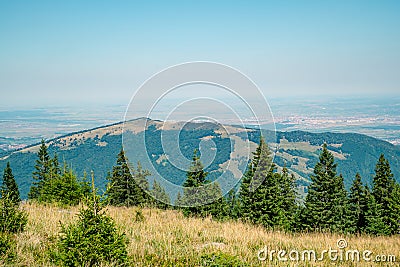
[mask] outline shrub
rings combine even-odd
[[[145,218],[143,214],[141,209],[140,209],[135,212],[135,216],[133,220],[135,222],[142,222],[146,219]]]
[[[16,243],[12,236],[10,234],[4,233],[0,233],[0,264],[9,263],[16,257]]]
[[[126,248],[127,240],[125,234],[119,233],[112,218],[106,215],[101,206],[97,204],[100,198],[95,197],[95,200],[88,204],[88,208],[82,209],[79,214],[79,218],[77,222],[67,226],[61,225],[61,234],[56,244],[56,249],[52,255],[54,260],[59,264],[65,266],[97,266],[103,264],[113,264],[117,266],[127,266],[127,252]]]
[[[0,200],[0,233],[17,233],[23,231],[27,223],[27,215],[25,211],[20,210],[16,204],[5,194]]]

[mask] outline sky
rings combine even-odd
[[[147,78],[169,66],[190,61],[210,61],[226,64],[239,70],[251,78],[260,88],[266,97],[306,97],[314,95],[399,95],[400,88],[400,1],[339,0],[333,1],[128,1],[19,1],[4,1],[0,2],[0,103],[1,107],[46,106],[128,103],[132,95]]]

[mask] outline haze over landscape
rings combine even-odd
[[[299,266],[353,266],[364,263],[379,266],[382,261],[396,267],[400,258],[400,141],[400,0],[375,1],[229,1],[33,1],[0,1],[0,176],[0,266],[258,266],[295,264]],[[323,257],[327,248],[339,249],[344,259]],[[281,249],[294,251],[289,261],[280,259]]]
[[[400,74],[400,37],[398,12],[400,8],[398,1],[369,2],[361,1],[323,1],[325,3],[288,1],[259,2],[249,5],[244,3],[232,5],[225,1],[210,4],[171,2],[154,5],[154,3],[106,2],[99,4],[93,1],[83,3],[42,1],[36,2],[1,2],[0,15],[0,30],[2,34],[0,45],[0,87],[3,93],[0,102],[2,137],[34,138],[30,141],[16,142],[24,144],[70,132],[121,121],[130,98],[140,85],[153,74],[172,65],[195,60],[214,61],[233,66],[247,75],[257,84],[268,100],[279,128],[315,131],[335,130],[365,133],[398,144],[398,113]]]
[[[284,1],[262,1],[251,4],[241,3],[232,4],[228,1],[189,3],[177,1],[161,3],[149,1],[145,3],[122,1],[117,3],[89,1],[82,3],[76,1],[2,2],[0,10],[0,30],[2,37],[0,44],[0,89],[7,92],[0,100],[1,107],[75,106],[90,104],[126,104],[136,89],[150,76],[167,67],[184,62],[200,60],[219,62],[232,66],[240,70],[256,82],[267,97],[306,97],[314,95],[323,96],[398,95],[400,60],[400,40],[398,12],[400,8],[399,1],[356,1]]]

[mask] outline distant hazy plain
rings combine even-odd
[[[338,132],[353,132],[362,133],[388,141],[396,145],[400,144],[400,96],[382,98],[340,97],[332,98],[328,97],[310,98],[280,98],[268,99],[275,122],[276,129],[281,131],[302,130],[313,132],[333,131]],[[0,110],[0,144],[2,149],[7,150],[16,147],[31,144],[39,141],[43,138],[47,139],[73,132],[113,123],[123,121],[127,103],[118,105],[96,106],[52,107],[41,107],[24,110],[18,109],[6,109]],[[154,112],[152,120],[161,118],[166,114],[161,114],[171,102],[165,101],[165,108],[159,107],[159,114]],[[223,123],[236,124],[240,121],[228,121]],[[214,111],[205,110],[206,114]]]

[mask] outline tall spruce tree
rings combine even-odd
[[[284,167],[281,174],[278,177],[281,179],[277,182],[280,186],[280,194],[277,195],[282,200],[280,201],[283,209],[282,220],[279,226],[287,230],[292,230],[295,226],[295,216],[297,212],[298,208],[296,201],[297,194],[296,193],[296,180],[293,174],[289,174],[288,168]]]
[[[390,228],[390,233],[392,234],[397,233],[400,226],[399,217],[400,213],[397,207],[396,198],[396,183],[393,176],[388,160],[381,154],[375,168],[375,175],[373,179],[373,186],[372,193],[378,206],[381,210],[382,218],[383,222]]]
[[[392,228],[391,233],[394,234],[400,234],[400,185],[399,183],[395,183],[394,189],[392,192],[392,197],[390,203],[389,208],[393,213],[392,217],[394,226]],[[397,230],[396,228],[397,226]]]
[[[380,204],[376,202],[374,195],[368,190],[367,193],[367,200],[368,200],[367,204],[368,210],[367,208],[365,219],[366,217],[366,223],[365,232],[369,234],[378,235],[389,235],[391,232],[390,226],[385,223],[383,216],[383,210]]]
[[[34,181],[32,187],[31,185],[30,190],[27,196],[31,199],[37,199],[48,176],[50,170],[51,164],[50,156],[49,156],[47,147],[44,140],[42,139],[40,147],[37,156],[39,157],[36,161],[35,167],[35,171],[33,173],[33,177]]]
[[[187,178],[183,185],[184,187],[183,194],[176,203],[185,207],[182,208],[183,212],[185,216],[196,216],[205,217],[210,215],[217,219],[222,219],[226,217],[226,201],[222,194],[221,190],[217,182],[212,183],[206,179],[208,173],[204,171],[204,168],[201,162],[196,149],[194,151],[191,165],[186,175]],[[205,204],[209,199],[214,200],[214,202]]]
[[[312,182],[309,186],[304,208],[302,210],[301,219],[302,227],[309,230],[326,230],[338,232],[345,231],[348,223],[348,217],[346,193],[342,176],[337,176],[336,167],[332,153],[328,151],[326,143],[324,144],[320,155],[319,160],[314,169],[314,174],[310,176]]]
[[[259,145],[253,153],[253,159],[249,163],[247,167],[246,171],[243,176],[242,181],[239,192],[240,203],[239,206],[239,215],[243,220],[248,221],[253,221],[252,209],[250,207],[254,200],[252,197],[254,189],[254,187],[251,187],[252,183],[261,155],[262,151],[265,147],[265,143],[264,138],[260,137]]]
[[[368,207],[368,189],[362,183],[361,177],[359,173],[357,173],[350,189],[349,200],[349,212],[351,223],[350,231],[358,233],[364,232],[367,223],[366,218]]]
[[[59,165],[58,156],[56,152],[51,160],[50,159],[49,179],[56,178],[61,175],[61,170]],[[65,169],[64,167],[64,171],[65,173]]]
[[[127,160],[124,152],[122,148],[117,157],[117,161],[116,165],[112,168],[112,173],[108,175],[107,179],[109,180],[107,191],[108,198],[111,205],[121,206],[142,206],[149,203],[149,198],[145,190],[148,190],[148,183],[146,179],[150,174],[147,170],[143,170],[139,162],[136,170],[134,170],[133,177],[130,171]]]
[[[276,172],[276,167],[272,162],[271,153],[263,138],[261,136],[259,145],[254,154],[253,159],[249,165],[243,179],[240,191],[241,209],[241,217],[245,220],[262,225],[269,228],[290,229],[293,222],[293,218],[295,203],[294,178],[287,173],[286,169],[282,175]]]
[[[8,199],[13,203],[17,205],[21,201],[18,186],[16,182],[9,162],[7,162],[7,166],[4,170],[2,187],[1,188],[1,195],[7,195]]]
[[[128,200],[129,205],[142,205],[140,206],[146,205],[151,203],[151,196],[147,193],[149,190],[149,184],[146,178],[152,174],[147,170],[143,169],[140,162],[137,162],[137,165],[133,175],[134,175],[134,180],[133,180],[131,185],[130,185],[133,189],[133,194],[130,194],[129,202]]]
[[[234,188],[229,191],[226,197],[226,202],[227,206],[226,207],[227,209],[226,214],[230,217],[228,218],[236,219],[240,218],[240,199],[237,188]]]

